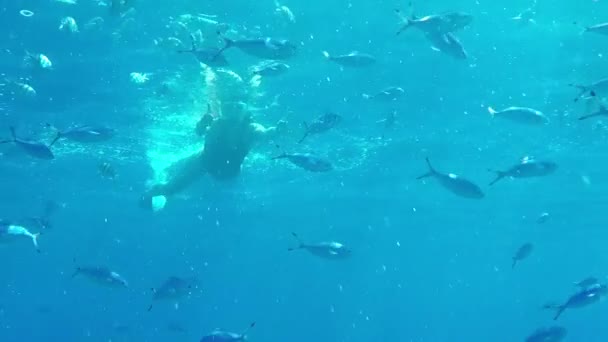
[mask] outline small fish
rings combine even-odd
[[[26,55],[24,59],[24,66],[40,70],[52,70],[53,64],[47,56],[43,54],[33,54],[26,51]]]
[[[12,139],[8,140],[0,141],[0,144],[7,143],[15,143],[16,146],[26,154],[38,159],[49,160],[54,159],[54,155],[51,150],[50,147],[56,142],[59,137],[59,134],[48,146],[40,142],[36,141],[28,140],[17,137],[14,127],[10,127]]]
[[[595,33],[603,35],[608,35],[608,23],[603,23],[595,25],[587,27],[586,27],[584,32],[588,32]]]
[[[60,23],[59,30],[71,33],[78,33],[79,31],[78,26],[75,19],[72,17],[66,17],[62,18]]]
[[[332,56],[327,51],[323,51],[322,53],[326,59],[342,66],[355,68],[366,67],[370,66],[376,63],[376,58],[371,55],[354,51],[344,55]]]
[[[396,34],[398,35],[412,27],[414,27],[426,33],[435,34],[445,34],[454,32],[462,29],[471,24],[473,17],[469,14],[462,12],[448,12],[443,14],[433,15],[428,15],[420,18],[413,15],[407,17],[402,14],[400,10],[396,9],[396,13],[399,17],[403,24]],[[411,5],[410,3],[410,11],[412,11]]]
[[[608,286],[606,285],[596,284],[590,287],[585,288],[571,296],[565,303],[560,305],[548,304],[543,307],[546,309],[552,309],[557,311],[553,319],[557,320],[566,309],[576,308],[580,308],[585,307],[600,301],[601,297],[608,294]]]
[[[251,56],[264,59],[277,60],[283,60],[292,58],[297,52],[296,45],[287,40],[268,37],[261,38],[239,39],[231,39],[224,36],[219,31],[217,35],[220,35],[225,42],[225,46],[219,50],[218,55],[230,48],[236,48]]]
[[[519,247],[515,254],[512,258],[512,269],[514,269],[518,262],[525,259],[530,256],[533,250],[533,246],[531,243],[527,243]]]
[[[433,177],[439,181],[440,185],[449,191],[458,196],[471,199],[481,199],[485,196],[481,189],[477,185],[470,181],[452,173],[446,174],[440,173],[433,168],[428,157],[426,161],[429,171],[421,176],[417,177],[418,180],[430,177]]]
[[[165,300],[177,300],[190,294],[196,289],[198,288],[199,284],[198,280],[192,277],[190,278],[182,278],[174,276],[171,276],[161,284],[161,286],[153,290],[154,292],[152,300],[154,301]],[[153,303],[148,307],[148,311],[151,311],[153,307]]]
[[[115,272],[104,266],[82,266],[76,268],[75,272],[72,275],[72,279],[73,278],[79,275],[83,276],[98,284],[109,287],[128,288],[128,283],[122,276]]]
[[[499,111],[489,106],[488,111],[493,117],[497,117],[506,119],[515,122],[523,124],[534,125],[540,125],[547,124],[549,121],[547,117],[541,112],[537,110],[531,108],[523,107],[509,107]]]
[[[552,174],[557,170],[558,166],[556,163],[548,161],[538,161],[533,158],[525,157],[522,162],[512,167],[505,171],[499,171],[490,169],[487,171],[497,173],[496,178],[488,185],[493,185],[505,177],[520,178],[543,177]]]
[[[538,224],[542,224],[546,223],[549,219],[550,218],[550,214],[546,212],[543,212],[537,217],[536,222]]]
[[[373,95],[365,94],[362,95],[365,99],[377,101],[381,102],[385,102],[394,101],[403,96],[405,93],[404,89],[400,87],[388,87]]]
[[[247,341],[247,335],[252,328],[256,326],[254,321],[250,326],[241,333],[237,333],[224,331],[219,329],[216,329],[209,334],[201,338],[200,342],[232,342]]]
[[[582,289],[586,289],[597,285],[600,284],[599,281],[599,279],[595,277],[588,277],[578,282],[575,282],[574,285]]]
[[[229,63],[223,54],[223,50],[215,48],[200,48],[196,46],[196,40],[194,34],[190,34],[191,44],[191,49],[187,50],[178,50],[177,53],[191,53],[199,62],[212,67],[228,67]]]
[[[58,138],[55,140],[62,138],[81,143],[94,143],[101,142],[109,140],[113,138],[115,134],[115,130],[109,127],[103,126],[86,125],[76,126],[62,131],[47,123],[46,127],[55,129],[58,133]]]
[[[118,176],[114,168],[111,163],[107,162],[103,162],[98,165],[98,170],[100,175],[104,178],[110,179],[114,179]]]
[[[23,236],[27,237],[31,239],[37,251],[39,252],[38,241],[39,233],[32,233],[26,228],[22,226],[12,224],[8,221],[0,220],[0,240],[11,240],[11,239],[19,236]]]
[[[286,64],[279,61],[271,60],[267,60],[259,63],[251,67],[250,70],[251,74],[255,75],[266,76],[276,76],[281,75],[287,72],[290,68],[290,66]]]
[[[526,338],[525,342],[558,342],[563,341],[567,334],[567,330],[565,328],[558,326],[553,326],[546,328],[540,328],[534,332]]]
[[[304,122],[305,129],[305,133],[303,137],[297,143],[301,143],[310,135],[312,135],[324,133],[334,128],[339,125],[342,121],[342,116],[334,113],[329,112],[322,115],[313,121],[309,124]]]
[[[457,59],[467,59],[468,55],[462,44],[455,35],[451,33],[439,34],[435,34],[427,33],[426,37],[431,41],[433,50],[444,53]]]
[[[334,241],[322,242],[310,244],[304,243],[295,232],[291,234],[298,240],[299,246],[294,248],[289,248],[288,251],[293,251],[303,249],[314,255],[322,258],[334,260],[339,259],[344,259],[350,257],[353,252],[343,244],[339,242]]]
[[[326,160],[310,154],[299,154],[301,153],[290,154],[284,153],[276,157],[272,158],[272,160],[281,159],[288,159],[291,163],[308,171],[315,172],[327,172],[333,170],[333,166],[330,162]]]

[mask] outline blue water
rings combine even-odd
[[[0,145],[0,219],[17,220],[38,215],[48,200],[58,205],[51,228],[43,229],[38,254],[27,238],[0,245],[3,268],[0,289],[0,341],[196,341],[217,328],[241,333],[254,320],[250,341],[456,341],[523,341],[537,328],[559,324],[569,331],[565,341],[608,341],[605,302],[567,311],[554,323],[552,312],[541,309],[548,302],[562,303],[576,290],[572,283],[591,275],[607,282],[608,264],[605,206],[607,199],[606,128],[599,119],[576,121],[586,109],[584,101],[574,102],[577,91],[569,83],[591,83],[607,76],[608,36],[582,32],[584,27],[608,21],[607,1],[537,1],[535,22],[525,26],[509,19],[532,5],[530,1],[451,0],[419,1],[413,5],[420,16],[461,10],[475,17],[470,26],[456,33],[469,55],[464,61],[433,50],[421,32],[413,28],[396,37],[395,1],[284,1],[296,17],[295,24],[277,13],[272,1],[137,0],[134,12],[120,18],[95,1],[79,0],[77,5],[48,0],[7,0],[0,2],[0,74],[8,79],[24,81],[36,88],[36,97],[25,97],[5,82],[0,91],[0,135],[8,138],[11,125],[22,135],[46,141],[53,138],[45,123],[65,128],[76,124],[102,124],[118,130],[113,140],[93,145],[61,141],[53,146],[54,161],[35,160],[8,144]],[[256,120],[268,126],[282,118],[289,122],[289,134],[252,152],[237,180],[227,183],[205,178],[169,202],[166,209],[155,214],[138,207],[138,200],[154,174],[148,153],[153,145],[180,152],[182,139],[197,144],[192,132],[163,122],[162,117],[181,116],[180,107],[204,113],[195,88],[201,69],[193,57],[155,47],[154,39],[171,36],[170,19],[186,13],[207,13],[241,33],[287,38],[299,45],[287,74],[262,80],[263,106],[279,95],[279,105],[253,114]],[[507,169],[526,155],[551,160],[560,165],[556,173],[546,177],[504,180],[489,188],[493,176],[487,169]],[[426,172],[425,157],[440,171],[457,173],[481,186],[486,196],[479,201],[457,197],[432,179],[417,182],[416,177]],[[331,160],[337,167],[330,173],[312,173],[269,158],[278,153],[275,143],[292,152],[311,152]],[[349,246],[354,254],[347,260],[325,260],[302,251],[286,251],[296,245],[292,231],[307,241],[337,240]],[[153,292],[168,276],[197,277],[201,285],[179,300],[159,302],[148,312]],[[532,127],[490,117],[485,107],[503,108],[514,105],[537,108],[550,119],[549,125]],[[129,288],[109,288],[72,275],[78,265],[105,265],[128,280]],[[339,113],[345,118],[339,127],[298,145],[303,123],[327,111]],[[322,58],[324,49],[336,55],[356,50],[374,55],[378,63],[368,68],[343,68]],[[54,63],[51,72],[36,72],[21,65],[26,52],[46,54]],[[389,85],[404,88],[404,98],[386,103],[367,101],[360,94],[378,92]],[[241,76],[258,60],[234,49],[225,53]],[[511,270],[511,259],[519,246],[529,242],[535,246],[531,255]],[[164,80],[177,78],[178,96],[162,97],[155,93]],[[65,16],[75,17],[81,32],[71,34],[57,30]],[[99,175],[98,164],[108,161],[119,175],[113,181]],[[151,73],[150,81],[142,86],[129,81],[130,72]],[[105,19],[99,30],[85,30],[85,24],[95,16]],[[396,126],[387,130],[378,122],[396,111]],[[542,212],[551,214],[542,225],[535,221]],[[35,12],[30,18],[19,15],[21,8]]]

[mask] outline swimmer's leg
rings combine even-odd
[[[202,153],[198,152],[197,153],[178,161],[169,167],[167,171],[167,177],[168,181],[155,185],[143,195],[139,203],[143,207],[155,210],[163,209],[166,203],[167,198],[172,196],[184,190],[205,174],[205,168],[202,159]]]

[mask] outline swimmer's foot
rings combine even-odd
[[[147,195],[143,195],[140,200],[140,207],[145,208],[143,209],[151,210],[155,212],[159,211],[165,208],[167,201],[167,200],[166,196],[161,195],[153,196]]]

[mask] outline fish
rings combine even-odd
[[[403,15],[399,9],[394,10],[401,20],[403,24],[396,34],[399,35],[410,28],[414,27],[426,33],[435,34],[445,34],[455,32],[461,30],[470,25],[473,20],[473,16],[467,13],[454,11],[441,14],[429,15],[422,17],[418,17],[414,15],[407,17]],[[411,3],[410,5],[410,12],[411,10]]]
[[[333,170],[333,165],[328,161],[319,157],[315,156],[311,154],[298,153],[290,154],[284,153],[280,155],[272,158],[272,160],[283,159],[287,159],[293,164],[308,171],[315,172],[327,172]]]
[[[79,31],[78,26],[75,19],[72,17],[65,17],[61,19],[61,20],[59,28],[60,31],[65,31],[71,33],[78,33]]]
[[[557,310],[552,320],[557,320],[561,316],[565,310],[575,308],[580,308],[588,306],[595,303],[599,302],[602,296],[608,295],[608,285],[596,284],[590,287],[585,288],[580,291],[569,297],[565,303],[560,305],[548,304],[543,307],[544,309],[548,309]]]
[[[214,48],[200,48],[196,46],[196,41],[194,35],[190,33],[191,45],[191,49],[185,50],[177,50],[177,53],[191,53],[199,62],[212,67],[228,67],[230,64],[224,55],[222,49]]]
[[[505,171],[495,170],[490,169],[487,171],[496,173],[496,178],[488,184],[493,185],[499,181],[506,177],[519,178],[541,177],[549,175],[553,173],[557,170],[558,166],[556,163],[549,161],[539,161],[529,157],[526,157],[522,159],[521,163],[515,165]]]
[[[506,108],[502,110],[497,110],[490,106],[486,107],[492,117],[497,117],[512,121],[513,122],[530,125],[540,125],[547,124],[549,121],[547,117],[540,111],[531,108],[525,107],[516,107],[514,106]]]
[[[273,60],[265,60],[253,66],[249,69],[250,73],[254,75],[267,76],[277,76],[281,75],[285,73],[290,69],[289,65],[279,61]]]
[[[13,224],[11,222],[4,220],[0,220],[0,240],[11,240],[16,237],[21,236],[27,237],[31,239],[36,251],[40,252],[38,244],[38,238],[40,235],[40,233],[34,233],[30,232],[27,228],[19,225]]]
[[[342,121],[342,116],[331,112],[327,112],[316,119],[309,124],[306,122],[304,122],[305,129],[305,133],[303,137],[297,143],[302,143],[308,136],[318,134],[324,133],[334,128],[339,125]]]
[[[94,282],[103,286],[118,288],[126,288],[129,286],[127,280],[117,273],[111,270],[105,266],[79,266],[72,275],[72,279],[73,278],[80,275]]]
[[[441,173],[435,170],[431,164],[429,158],[425,158],[429,171],[421,176],[417,177],[418,180],[430,177],[437,179],[440,185],[457,196],[470,199],[481,199],[485,197],[485,195],[479,186],[472,182],[455,174],[450,173],[446,174]]]
[[[589,84],[569,84],[569,86],[577,88],[580,90],[580,93],[575,97],[574,102],[576,102],[582,98],[585,94],[594,92],[592,93],[599,95],[608,94],[608,78],[604,78]]]
[[[567,334],[567,329],[560,326],[553,326],[546,328],[540,328],[538,329],[526,338],[525,342],[558,342],[563,341]]]
[[[365,99],[377,101],[381,102],[385,102],[394,101],[401,97],[405,94],[404,88],[391,86],[384,89],[374,94],[370,95],[365,93],[362,95]]]
[[[595,277],[588,277],[580,281],[574,283],[574,285],[582,289],[586,289],[596,285],[599,284],[600,284],[599,279]]]
[[[195,133],[199,136],[204,136],[207,131],[207,130],[213,122],[217,116],[217,114],[214,114],[211,108],[211,104],[207,104],[207,111],[201,118],[197,123],[196,127],[195,128]]]
[[[602,23],[600,24],[594,25],[586,27],[584,31],[584,32],[588,33],[587,32],[595,33],[603,35],[608,35],[608,23]]]
[[[47,123],[46,126],[49,128],[54,128],[57,132],[57,136],[56,140],[63,138],[73,141],[83,143],[92,143],[103,142],[109,140],[113,138],[115,134],[115,130],[112,128],[103,126],[83,125],[70,128],[62,131]]]
[[[107,162],[103,162],[98,165],[98,170],[100,175],[104,178],[110,179],[114,179],[118,176],[114,168],[111,163]]]
[[[512,269],[514,269],[518,262],[525,259],[530,256],[533,250],[533,245],[530,243],[526,243],[521,246],[518,249],[515,254],[512,258]]]
[[[336,260],[348,258],[352,255],[352,251],[343,244],[339,242],[334,241],[330,241],[314,243],[310,244],[304,243],[296,233],[292,233],[292,235],[299,243],[298,247],[292,248],[288,248],[288,251],[293,251],[303,249],[314,255],[325,259]]]
[[[177,300],[187,295],[191,294],[193,290],[198,289],[199,283],[197,279],[193,277],[189,278],[182,278],[174,276],[171,276],[162,283],[160,287],[153,289],[153,302],[163,300]],[[154,303],[153,303],[148,307],[148,311],[152,310]]]
[[[345,67],[351,67],[355,68],[368,67],[376,63],[376,58],[370,54],[362,53],[357,51],[353,51],[347,54],[334,56],[330,55],[330,53],[324,50],[322,53],[324,57],[328,60],[338,64]]]
[[[9,143],[13,143],[22,151],[26,154],[37,159],[50,160],[54,159],[54,155],[51,150],[51,146],[59,139],[59,134],[48,146],[43,143],[36,141],[19,138],[16,134],[14,127],[10,127],[12,138],[8,140],[0,141],[0,144]]]
[[[536,222],[538,224],[542,224],[546,223],[549,219],[550,218],[550,214],[546,212],[543,212],[537,217]]]
[[[452,33],[439,34],[435,33],[427,33],[426,36],[429,41],[431,41],[433,50],[444,53],[457,59],[467,59],[468,55],[462,44],[454,34]]]
[[[250,326],[241,333],[237,333],[225,331],[218,329],[216,329],[207,335],[201,338],[200,342],[230,342],[247,341],[247,335],[252,328],[255,327],[255,321],[249,325]]]
[[[225,42],[225,46],[219,50],[218,54],[219,54],[230,48],[236,48],[251,56],[264,59],[277,60],[284,60],[289,59],[295,56],[297,52],[297,46],[285,39],[278,39],[270,37],[239,39],[231,39],[218,32],[218,33]]]

